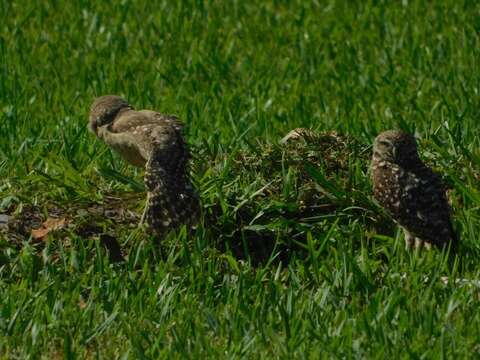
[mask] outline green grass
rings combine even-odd
[[[479,288],[443,283],[439,277],[478,279],[480,252],[480,149],[480,4],[475,1],[279,1],[123,1],[111,6],[108,2],[27,1],[0,2],[0,214],[11,216],[9,228],[0,223],[0,358],[108,358],[337,358],[445,358],[480,357]],[[186,135],[196,155],[193,167],[204,209],[204,223],[194,235],[183,230],[170,236],[158,247],[143,230],[134,227],[143,204],[142,172],[129,166],[86,131],[89,106],[95,96],[110,93],[124,95],[134,106],[178,114],[187,124]],[[404,251],[403,236],[372,199],[368,171],[369,146],[378,131],[400,127],[417,133],[422,157],[444,176],[451,189],[455,223],[462,241],[458,259],[452,259],[437,251],[417,255]],[[337,158],[344,165],[330,169],[319,150],[303,166],[300,153],[293,154],[275,145],[288,130],[301,126],[321,131],[335,131],[354,140]],[[49,217],[67,218],[68,226],[37,242],[29,233]],[[122,247],[124,261],[114,261],[102,247],[101,232],[116,238]],[[327,205],[327,211],[304,213],[298,204],[305,194]]]

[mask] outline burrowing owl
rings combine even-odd
[[[416,248],[429,247],[433,244],[441,248],[451,245],[452,249],[455,250],[456,244],[456,237],[450,219],[450,209],[446,196],[446,190],[441,181],[440,177],[422,162],[418,154],[414,137],[402,131],[390,130],[382,133],[376,137],[373,148],[373,156],[371,165],[375,198],[392,216],[404,230],[406,245],[410,249],[414,244]]]
[[[89,129],[130,163],[136,166],[145,166],[144,180],[147,191],[147,202],[141,221],[145,221],[156,233],[163,234],[167,229],[175,228],[182,224],[193,225],[196,221],[199,208],[199,199],[188,175],[188,165],[190,154],[181,135],[182,124],[176,116],[164,115],[154,111],[146,110],[137,111],[125,100],[119,96],[107,95],[96,99],[91,107],[89,122]]]

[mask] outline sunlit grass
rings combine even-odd
[[[350,1],[167,1],[124,1],[117,3],[6,1],[0,2],[0,213],[16,220],[10,229],[0,224],[0,354],[6,358],[45,357],[161,358],[273,358],[277,357],[442,358],[479,357],[479,291],[475,285],[444,284],[441,277],[479,279],[480,177],[479,120],[480,116],[480,5],[473,1]],[[143,205],[142,172],[129,166],[86,131],[88,109],[95,95],[122,94],[135,106],[176,114],[187,123],[186,136],[195,154],[193,168],[203,205],[203,225],[192,235],[183,230],[170,236],[159,246],[135,224]],[[416,133],[422,157],[442,175],[449,186],[455,221],[462,243],[458,259],[436,252],[417,255],[404,251],[403,235],[372,199],[368,170],[369,147],[377,132],[397,126]],[[321,131],[334,131],[353,140],[336,158],[345,162],[340,171],[321,161],[323,153],[316,150],[319,157],[300,166],[291,159],[302,156],[277,145],[288,130],[302,126]],[[68,226],[37,242],[29,232],[50,216],[67,218]],[[118,263],[108,256],[99,238],[102,232],[118,239],[126,259]],[[322,211],[302,212],[298,199],[321,193]]]

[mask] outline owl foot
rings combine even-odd
[[[405,240],[406,250],[409,251],[413,249],[414,247],[415,251],[418,251],[423,249],[427,250],[431,250],[432,246],[433,245],[429,242],[425,241],[413,235],[405,229],[404,228]]]
[[[420,250],[424,249],[428,251],[429,249],[430,251],[432,247],[431,243],[428,242],[421,239],[417,237],[415,239],[415,250]]]

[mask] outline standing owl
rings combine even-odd
[[[380,204],[391,214],[393,218],[404,230],[407,250],[415,244],[415,248],[429,247],[433,244],[440,248],[451,246],[454,251],[457,243],[450,217],[450,209],[446,196],[446,190],[441,181],[440,177],[422,162],[418,154],[414,137],[402,131],[390,130],[382,133],[375,138],[373,149],[373,156],[371,166],[373,182],[374,196]]]
[[[199,201],[198,196],[190,180],[188,172],[188,165],[190,154],[182,137],[181,130],[183,125],[176,116],[165,115],[149,110],[136,111],[128,102],[119,96],[111,95],[98,97],[92,104],[89,119],[89,127],[91,131],[132,165],[145,168],[144,182],[147,190],[147,199],[145,209],[141,219],[141,223],[145,222],[158,234],[164,234],[167,230],[178,227],[182,224],[193,225],[197,220],[199,209]]]

